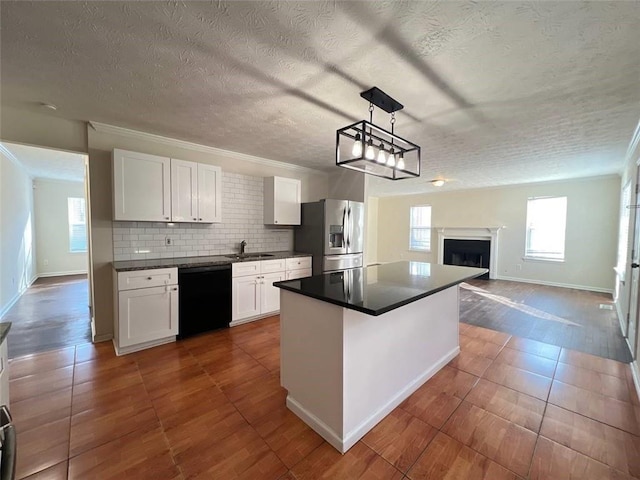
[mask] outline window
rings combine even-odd
[[[544,198],[529,198],[527,205],[527,221],[525,257],[537,259],[560,261],[564,260],[567,201],[567,197],[548,197]]]
[[[69,234],[69,250],[71,253],[82,252],[87,252],[87,240],[86,223],[85,202],[85,198],[80,198],[68,197],[68,212]]]
[[[410,211],[410,250],[429,251],[431,250],[430,246],[431,240],[431,206],[425,205],[413,206]]]

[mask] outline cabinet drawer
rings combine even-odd
[[[313,269],[309,268],[307,269],[291,270],[286,272],[286,279],[289,280],[302,278],[312,276],[312,270]]]
[[[273,260],[266,260],[261,262],[261,273],[285,272],[286,267],[286,263],[285,259],[277,259]]]
[[[123,291],[136,289],[168,285],[174,285],[178,283],[178,273],[177,268],[161,268],[163,269],[140,270],[132,271],[118,272],[118,290]]]
[[[312,257],[296,257],[292,258],[286,258],[286,267],[287,271],[292,270],[305,269],[312,268]]]
[[[259,274],[261,272],[260,267],[261,261],[253,261],[251,262],[241,262],[232,264],[232,277],[236,277]]]

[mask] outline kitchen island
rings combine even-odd
[[[459,353],[458,333],[459,311],[458,285],[464,281],[485,274],[485,269],[441,265],[416,262],[398,262],[325,274],[294,280],[275,283],[281,290],[280,308],[281,330],[281,384],[288,392],[287,407],[343,454],[390,412]]]

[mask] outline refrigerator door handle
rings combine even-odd
[[[346,239],[346,243],[348,251],[350,254],[349,250],[351,241],[351,226],[352,228],[351,221],[351,207],[348,207],[347,212],[347,230],[346,235],[347,235]]]
[[[344,246],[347,246],[348,238],[348,232],[347,227],[348,229],[347,214],[347,208],[346,206],[343,210],[343,215],[342,222],[343,232]]]

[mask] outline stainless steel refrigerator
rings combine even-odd
[[[301,225],[295,228],[294,239],[294,247],[296,251],[313,254],[312,266],[314,275],[324,272],[343,270],[363,266],[364,226],[364,203],[345,200],[324,199],[317,202],[305,203],[301,204]]]

